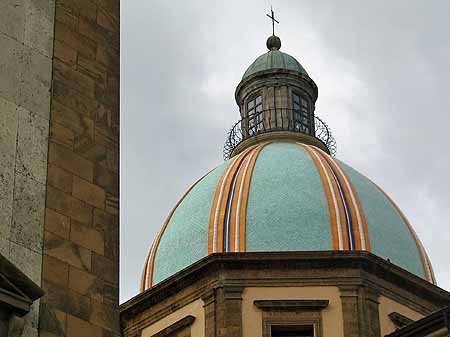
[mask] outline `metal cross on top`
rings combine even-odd
[[[268,17],[272,20],[273,35],[275,35],[274,32],[274,26],[275,22],[279,24],[279,21],[275,19],[274,12],[272,8],[272,5],[271,8],[271,15],[267,14],[265,15]]]

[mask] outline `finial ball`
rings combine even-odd
[[[281,47],[281,42],[280,38],[274,35],[271,35],[267,40],[266,45],[269,50],[279,50]]]

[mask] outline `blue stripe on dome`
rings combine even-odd
[[[208,233],[210,213],[217,185],[229,162],[227,161],[212,171],[207,175],[189,192],[173,214],[162,237],[155,256],[154,264],[153,285],[172,275],[202,258],[208,255]]]
[[[371,181],[349,166],[340,161],[336,160],[344,171],[350,178],[356,190],[365,214],[367,223],[370,243],[372,252],[380,257],[389,258],[391,262],[399,266],[420,277],[425,278],[424,271],[416,243],[413,238],[408,228],[397,211],[386,197]]]
[[[257,159],[251,180],[247,211],[246,238],[246,251],[290,251],[329,250],[333,249],[329,212],[324,188],[321,179],[313,161],[307,152],[298,145],[290,143],[274,143],[266,146],[261,152]]]

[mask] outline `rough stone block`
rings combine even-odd
[[[58,212],[68,216],[80,222],[90,225],[92,222],[92,206],[89,205],[79,200],[74,198],[67,194],[59,190],[52,187],[53,186],[47,186],[47,207],[52,209]]]
[[[14,192],[13,213],[12,225],[10,231],[10,240],[24,247],[33,250],[37,252],[41,252],[42,248],[45,207],[45,185],[38,182],[31,178],[16,173]]]
[[[12,219],[13,195],[14,184],[15,164],[16,144],[18,124],[18,109],[15,104],[1,98],[0,99],[0,114],[3,118],[0,118],[0,200],[0,233],[2,233],[1,238],[4,240],[9,239],[10,226]],[[5,245],[0,244],[0,246],[5,247]],[[4,252],[4,248],[0,250]]]
[[[54,74],[54,78],[69,87],[79,92],[83,95],[89,98],[95,98],[95,87],[96,83],[93,79],[63,63],[57,60],[54,60],[53,67]]]
[[[103,332],[101,327],[75,317],[68,314],[67,325],[67,337],[78,337],[82,336],[97,337],[102,337]]]
[[[51,58],[53,44],[55,0],[23,0],[25,14],[24,37],[24,43],[29,46],[37,50],[41,53]]]
[[[118,270],[117,263],[101,255],[95,254],[97,253],[92,253],[92,273],[98,277],[114,285],[118,285]]]
[[[50,142],[49,151],[49,156],[48,161],[56,166],[60,167],[80,177],[89,181],[93,181],[93,170],[94,164],[88,160],[80,156],[68,149],[63,146]]]
[[[22,247],[12,242],[10,244],[10,261],[15,264],[18,268],[37,284],[40,285],[41,283],[41,273],[42,259],[42,255],[31,250]]]
[[[2,33],[7,35],[19,41],[23,41],[25,19],[24,12],[24,8],[22,0],[2,0],[0,3],[0,34]]]
[[[47,280],[53,283],[58,284],[61,286],[68,286],[69,265],[63,262],[59,259],[47,255],[43,255],[43,267],[42,271],[43,279]]]
[[[63,239],[49,232],[45,232],[44,250],[45,254],[46,254],[60,260],[78,268],[86,270],[91,270],[91,253],[90,251],[71,242]]]
[[[54,165],[50,164],[48,167],[48,175],[47,179],[49,185],[54,187],[66,193],[70,194],[72,193],[73,175],[69,172]]]
[[[103,282],[91,274],[74,267],[70,267],[69,282],[69,287],[73,290],[80,294],[88,296],[98,301],[103,301]]]
[[[93,118],[96,112],[99,107],[99,103],[95,99],[91,99],[87,97],[83,96],[75,90],[70,88],[63,83],[54,79],[53,84],[53,107],[55,107],[54,103],[56,102],[71,110],[76,112],[87,117]]]
[[[77,54],[76,50],[71,47],[63,42],[58,40],[55,40],[54,45],[54,57],[60,60],[70,66],[76,66]]]
[[[94,166],[94,183],[99,186],[103,188],[106,192],[114,196],[119,197],[119,177],[117,174],[110,171],[99,165]]]
[[[105,205],[105,192],[102,188],[87,181],[78,177],[74,176],[73,181],[72,195],[78,199],[82,200],[89,204],[101,209],[104,209]]]
[[[70,227],[70,218],[51,209],[47,208],[46,210],[45,225],[45,229],[65,239],[69,239]]]
[[[66,335],[66,330],[67,314],[59,310],[50,307],[47,303],[43,302],[41,305],[40,311],[41,313],[39,323],[40,321],[40,332],[41,336],[49,334],[52,336],[65,337]]]
[[[95,58],[96,52],[97,47],[94,41],[72,30],[61,22],[56,21],[55,26],[55,40],[61,41],[67,44],[74,49],[80,54],[86,57],[93,59]]]
[[[3,237],[1,238],[0,239],[0,254],[1,254],[7,258],[9,259],[10,247],[10,242],[8,239],[4,239]],[[2,234],[5,233],[5,237],[9,237],[9,233],[3,232],[2,233]]]
[[[76,16],[81,16],[90,20],[95,21],[97,12],[97,7],[92,0],[59,0],[57,3],[58,6],[62,8]]]
[[[92,300],[92,312],[90,317],[90,321],[97,325],[98,325],[108,330],[119,331],[119,314],[118,309],[110,305],[106,305]]]
[[[44,296],[42,300],[45,303],[52,309],[57,309],[71,315],[79,318],[83,320],[89,320],[92,311],[90,299],[66,288],[61,287],[48,281],[43,281],[42,287],[46,294]]]
[[[44,119],[49,119],[50,107],[50,93],[52,69],[52,59],[27,46],[24,46],[21,61],[21,67],[23,70],[21,74],[21,82],[19,88],[19,95],[18,100],[19,104],[28,110],[40,114]]]
[[[66,127],[58,123],[52,121],[51,123],[50,134],[50,139],[54,142],[64,146],[70,149],[73,149],[75,134],[73,131]]]
[[[84,115],[80,112],[69,108],[57,102],[53,102],[52,109],[52,122],[56,122],[69,129],[73,131],[77,138],[84,136],[94,139],[94,121],[89,117]]]
[[[103,255],[104,253],[104,238],[102,233],[90,227],[88,227],[76,221],[72,220],[71,224],[70,239],[71,241],[95,252],[98,254]]]
[[[24,109],[18,110],[19,116],[18,136],[17,147],[17,153],[16,170],[23,175],[31,178],[43,184],[46,184],[47,168],[48,134],[49,132],[49,121],[34,113],[28,111]]]
[[[19,91],[21,83],[21,74],[23,70],[22,56],[23,52],[23,45],[17,41],[3,34],[0,34],[0,79],[1,77],[0,86],[0,96],[12,102],[18,103]]]
[[[119,23],[119,18],[108,11],[104,10],[103,8],[99,8],[98,10],[97,17],[97,24],[104,28],[109,30],[112,31],[119,31],[120,28]]]

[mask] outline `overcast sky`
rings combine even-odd
[[[212,1],[122,0],[121,180],[121,302],[137,294],[143,263],[149,247],[168,213],[187,188],[203,174],[222,162],[222,149],[228,129],[240,117],[234,99],[234,91],[247,67],[266,50],[265,41],[271,33],[271,23],[265,15],[272,4],[280,22],[275,33],[281,38],[283,51],[297,57],[320,89],[315,113],[325,120],[331,128],[338,143],[338,157],[382,186],[404,212],[416,230],[430,256],[440,286],[450,291],[450,151],[449,146],[450,124],[450,0],[317,1],[309,0]]]

